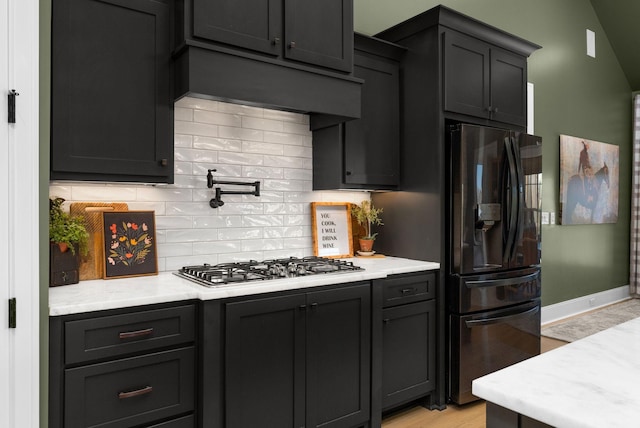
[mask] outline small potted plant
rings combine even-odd
[[[65,200],[59,197],[57,198],[49,199],[49,227],[50,249],[50,285],[60,285],[71,284],[79,282],[79,276],[78,269],[79,261],[77,252],[85,256],[88,252],[88,242],[89,236],[84,223],[84,219],[80,216],[73,217],[68,213],[63,210],[62,205]]]
[[[376,209],[369,200],[364,200],[358,205],[353,205],[351,211],[356,220],[365,230],[365,235],[359,238],[360,251],[364,253],[371,253],[374,241],[378,233],[372,233],[371,228],[372,225],[383,225],[380,215],[384,209]]]

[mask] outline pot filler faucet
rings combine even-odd
[[[237,185],[254,186],[254,191],[233,191],[223,190],[219,187],[215,187],[215,197],[209,201],[209,205],[213,208],[217,208],[224,205],[224,203],[221,199],[222,194],[249,195],[260,196],[260,181],[250,182],[223,181],[219,180],[214,180],[212,173],[218,171],[215,169],[209,169],[207,176],[207,188],[213,188],[215,184],[226,185]]]

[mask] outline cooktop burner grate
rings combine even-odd
[[[251,260],[246,262],[235,262],[212,265],[208,264],[185,266],[175,273],[176,275],[206,286],[212,287],[221,285],[273,279],[299,277],[320,274],[347,272],[362,270],[362,268],[344,260],[323,258],[323,257],[310,256],[303,258],[292,257],[288,258],[264,260],[260,262]]]

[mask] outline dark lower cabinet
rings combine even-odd
[[[196,354],[196,305],[185,303],[71,315],[50,318],[49,387],[49,428],[100,427],[109,428],[124,427],[143,427],[184,428],[196,426]]]
[[[183,348],[65,370],[65,428],[134,426],[194,411],[195,386],[194,379],[195,370],[194,366],[195,352],[193,347]]]
[[[259,427],[263,428],[310,427],[355,427],[367,425],[369,419],[370,377],[370,285],[366,283],[318,291],[239,301],[225,305],[225,402],[226,428]]]
[[[51,135],[51,179],[173,183],[173,101],[171,91],[171,32],[172,0],[57,0],[52,2]]]
[[[376,419],[380,413],[391,410],[405,404],[418,401],[427,408],[437,407],[437,397],[431,397],[432,393],[437,395],[436,366],[437,351],[436,306],[437,270],[407,274],[393,275],[385,279],[373,280],[373,332],[372,401],[373,405],[372,425],[380,424],[380,420]]]
[[[395,307],[383,310],[382,359],[382,406],[383,410],[388,409],[421,396],[425,396],[435,388],[435,300],[421,302]]]

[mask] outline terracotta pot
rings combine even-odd
[[[365,252],[371,252],[373,246],[374,240],[368,239],[359,239],[360,251]]]
[[[68,244],[64,243],[57,243],[57,244],[59,248],[61,253],[65,253],[69,249]]]

